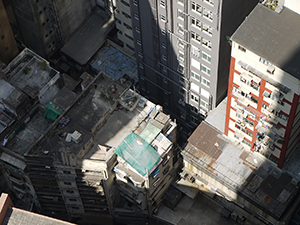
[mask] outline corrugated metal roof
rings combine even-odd
[[[298,191],[298,182],[289,175],[278,168],[259,154],[243,149],[239,147],[231,141],[223,134],[207,123],[203,121],[193,133],[188,140],[188,145],[182,152],[184,159],[190,162],[196,167],[203,170],[204,169],[214,177],[236,190],[254,204],[273,214],[273,216],[279,218]]]

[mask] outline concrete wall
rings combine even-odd
[[[2,193],[0,199],[0,223],[2,224],[3,221],[5,217],[7,210],[9,207],[13,207],[13,204],[10,198],[7,193]]]
[[[58,17],[59,24],[64,43],[65,43],[71,38],[74,33],[80,26],[90,15],[93,9],[96,5],[96,1],[94,0],[75,0],[77,1],[69,0],[63,0],[65,1],[58,0],[54,0],[55,10],[56,8],[56,13]]]

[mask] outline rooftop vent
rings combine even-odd
[[[72,133],[71,138],[75,143],[79,143],[82,138],[82,134],[76,130]]]

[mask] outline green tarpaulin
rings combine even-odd
[[[62,109],[51,101],[47,104],[46,109],[44,116],[47,120],[48,119],[53,122],[54,121],[55,121],[58,116],[63,110],[64,109]]]
[[[122,158],[139,173],[143,176],[145,176],[152,168],[158,164],[161,158],[159,153],[156,152],[150,144],[143,139],[137,135],[133,133],[130,133],[115,150],[114,153],[121,157]]]

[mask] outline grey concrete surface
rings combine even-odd
[[[155,216],[172,224],[181,225],[234,225],[238,223],[229,218],[228,219],[221,216],[222,207],[212,201],[205,196],[200,192],[199,193],[194,200],[186,196],[183,197],[173,211],[164,205],[161,206],[159,210],[157,215]]]

